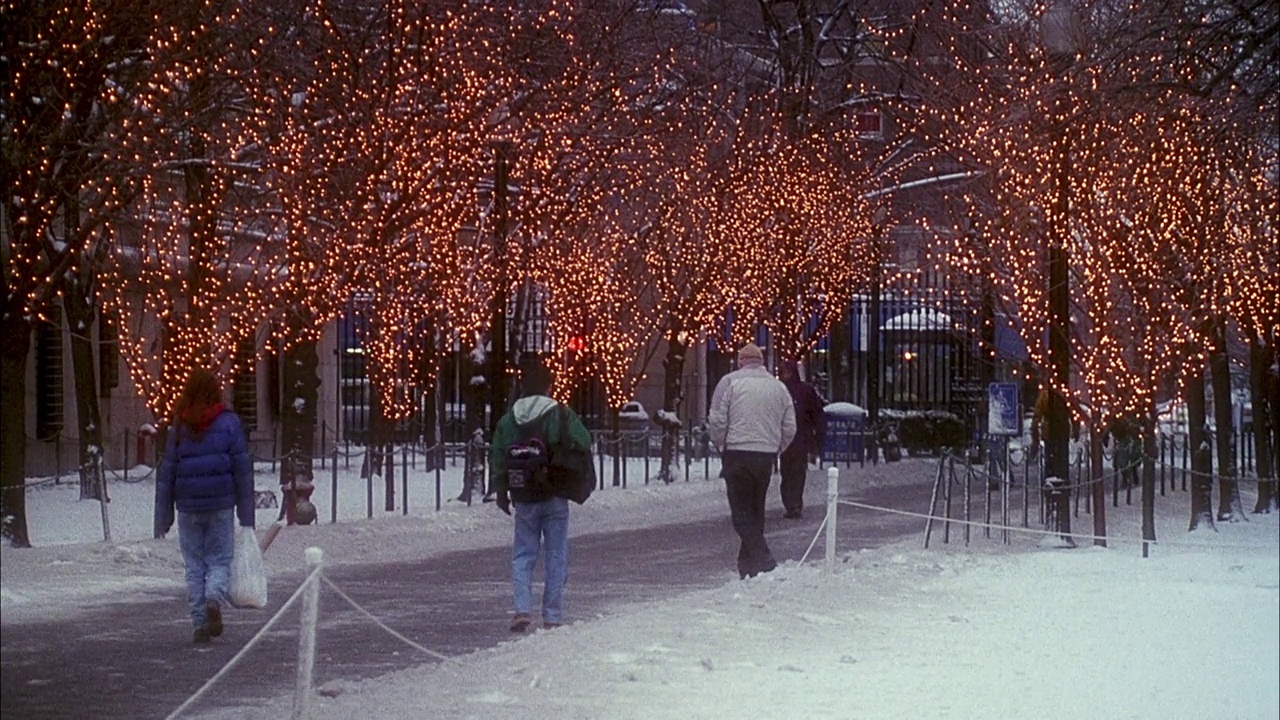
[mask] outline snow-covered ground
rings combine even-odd
[[[1157,501],[1159,544],[1142,558],[1138,506],[1107,507],[1111,548],[1052,549],[1038,536],[1015,534],[1008,546],[974,531],[972,544],[935,542],[925,551],[920,537],[871,552],[841,552],[835,574],[824,572],[820,537],[807,564],[787,561],[773,573],[662,602],[642,603],[606,617],[571,618],[568,626],[513,639],[495,648],[455,659],[364,681],[325,683],[312,701],[311,718],[902,718],[1200,718],[1275,719],[1280,711],[1280,515],[1250,516],[1250,522],[1219,523],[1217,532],[1186,533],[1189,499],[1179,491]],[[111,483],[109,513],[113,543],[103,543],[99,503],[79,500],[76,485],[40,483],[27,492],[33,550],[0,549],[2,624],[73,615],[99,603],[126,602],[143,590],[170,589],[180,614],[182,583],[176,536],[150,540],[153,483]],[[281,573],[302,567],[305,547],[321,547],[329,564],[401,559],[509,542],[510,520],[489,505],[448,502],[436,512],[434,475],[411,474],[410,513],[384,512],[381,488],[374,487],[374,518],[366,519],[366,488],[353,469],[339,471],[339,523],[329,524],[330,470],[318,472],[319,525],[285,528],[266,555],[273,593],[289,593]],[[721,483],[704,479],[700,462],[688,482],[646,486],[638,464],[629,471],[630,488],[600,490],[572,516],[573,535],[728,514]],[[889,466],[841,469],[847,497],[860,486],[934,477],[932,460],[912,459]],[[211,710],[197,703],[195,715],[206,718],[277,718],[290,713],[290,696],[258,709]],[[442,498],[457,496],[461,471],[452,467],[440,477]],[[259,465],[259,488],[274,488],[269,466]],[[259,532],[275,520],[276,509],[259,510]],[[770,524],[779,513],[776,482],[770,492]],[[1084,533],[1091,524],[1083,513],[1073,526]],[[810,479],[821,494],[822,474],[815,470]],[[573,576],[566,594],[572,610]]]

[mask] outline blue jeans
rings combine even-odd
[[[567,579],[569,506],[566,498],[554,497],[545,501],[533,503],[513,503],[515,523],[512,557],[512,576],[515,613],[531,614],[533,571],[539,555],[541,541],[545,541],[545,579],[542,603],[542,616],[544,623],[563,623],[563,589]]]
[[[195,628],[203,627],[207,619],[207,600],[214,600],[225,605],[228,597],[229,573],[234,551],[234,507],[223,510],[197,513],[178,512],[179,543],[183,556],[190,614]]]

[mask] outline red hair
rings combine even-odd
[[[190,433],[197,434],[203,431],[203,416],[212,408],[222,403],[222,391],[216,376],[205,368],[195,368],[188,377],[174,411],[174,425],[181,423],[186,424]]]

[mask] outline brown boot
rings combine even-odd
[[[511,632],[523,632],[528,629],[531,624],[531,616],[526,613],[517,613],[512,617],[509,628]]]
[[[207,604],[207,618],[205,628],[210,637],[218,637],[222,635],[224,628],[220,608],[220,604],[215,600],[209,600]]]

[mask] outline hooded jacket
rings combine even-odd
[[[761,361],[753,358],[742,358],[740,369],[724,376],[714,390],[708,415],[708,429],[711,440],[720,451],[733,450],[778,454],[788,447],[796,433],[796,422],[792,399],[785,386],[765,369]]]
[[[512,407],[499,421],[495,429],[490,451],[489,474],[490,490],[497,493],[508,493],[512,502],[539,502],[549,499],[554,494],[539,495],[528,489],[509,490],[507,472],[507,454],[511,445],[523,437],[540,437],[552,454],[561,446],[561,418],[567,418],[568,424],[564,431],[564,443],[584,450],[591,447],[591,435],[576,413],[566,406],[564,415],[557,411],[561,404],[544,395],[531,395],[516,400]]]
[[[174,424],[169,429],[166,450],[157,475],[154,523],[157,535],[168,532],[174,521],[174,508],[183,513],[211,512],[235,507],[241,526],[251,527],[255,525],[254,486],[252,464],[247,452],[246,438],[238,417],[232,412],[224,410],[213,417],[203,432],[195,436],[185,424]]]

